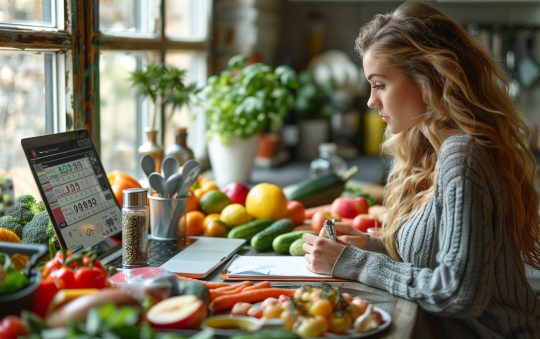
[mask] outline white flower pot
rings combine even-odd
[[[238,182],[245,183],[249,181],[255,158],[258,144],[259,134],[247,139],[235,138],[231,139],[228,144],[223,144],[218,136],[214,136],[209,140],[208,145],[209,156],[212,167],[215,182],[221,187],[231,182]]]

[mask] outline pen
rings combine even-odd
[[[333,242],[337,242],[337,239],[335,233],[335,229],[334,225],[335,221],[334,219],[328,219],[330,220],[325,220],[324,224],[323,222],[323,227],[324,227],[329,237]]]

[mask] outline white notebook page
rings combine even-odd
[[[306,268],[307,264],[303,256],[245,256],[237,255],[232,260],[227,269],[228,275],[232,277],[266,276],[273,277],[291,277],[314,278],[331,278],[330,276],[313,273]]]

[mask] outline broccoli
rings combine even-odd
[[[8,209],[5,213],[5,215],[14,217],[17,223],[24,225],[28,223],[34,216],[30,209],[30,205],[26,204],[22,202],[16,202],[14,206]]]
[[[50,231],[48,231],[49,225],[51,222],[47,212],[43,211],[35,215],[32,220],[25,225],[23,229],[22,236],[23,243],[32,244],[40,244],[49,245],[49,237]]]
[[[25,204],[27,205],[29,210],[31,211],[33,215],[35,215],[45,210],[45,206],[44,206],[43,202],[39,201],[40,202],[36,201],[35,197],[31,195],[21,195],[16,199],[16,203],[20,203]]]
[[[23,225],[19,224],[16,219],[12,216],[4,216],[0,217],[0,227],[3,228],[7,229],[14,232],[20,238],[22,237]]]

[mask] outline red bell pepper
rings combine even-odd
[[[42,317],[45,317],[49,306],[57,292],[61,289],[56,285],[55,281],[49,278],[46,278],[40,282],[36,291],[33,312]]]

